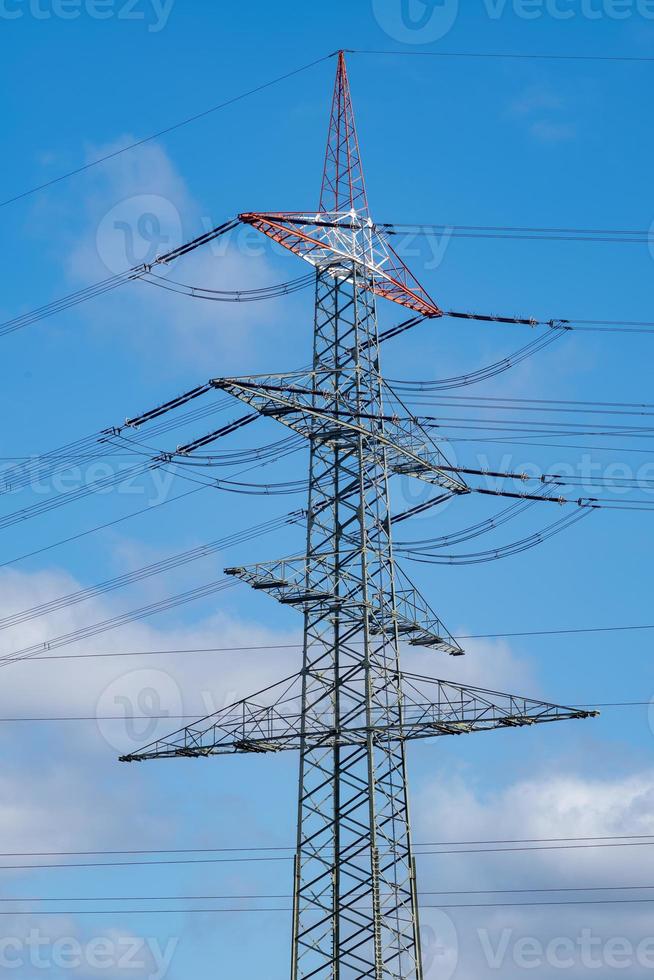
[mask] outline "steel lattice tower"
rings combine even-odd
[[[440,316],[440,310],[388,244],[370,218],[344,58],[340,52],[318,213],[246,213],[239,217],[312,263],[317,270],[312,368],[286,375],[214,380],[202,388],[221,388],[307,437],[310,445],[310,482],[305,555],[227,571],[304,614],[303,664],[300,674],[127,757],[124,761],[299,749],[300,769],[291,980],[422,980],[415,865],[411,843],[405,753],[407,740],[586,716],[590,713],[402,673],[399,660],[400,641],[457,655],[464,653],[393,559],[388,480],[400,473],[440,486],[443,496],[469,492],[435,445],[398,400],[381,376],[376,307],[377,296],[389,299],[422,316]]]

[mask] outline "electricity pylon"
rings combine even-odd
[[[444,497],[469,491],[432,440],[387,388],[380,372],[376,301],[381,296],[424,316],[437,317],[441,311],[371,222],[343,53],[339,55],[319,210],[315,213],[246,213],[239,217],[316,266],[316,289],[312,368],[291,374],[215,380],[188,395],[219,387],[306,437],[311,448],[306,554],[225,571],[304,613],[303,665],[299,674],[126,757],[123,761],[298,750],[300,754],[299,809],[294,890],[292,980],[422,980],[415,865],[410,830],[405,751],[408,740],[588,717],[591,713],[403,673],[398,662],[401,641],[458,656],[464,652],[396,563],[392,552],[388,481],[396,474],[409,475],[440,487]]]

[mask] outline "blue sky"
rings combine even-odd
[[[5,148],[0,165],[3,200],[341,47],[416,52],[469,51],[654,56],[654,14],[647,3],[571,2],[402,5],[394,0],[240,5],[124,3],[75,5],[4,0],[0,7]],[[377,221],[453,224],[648,229],[654,217],[651,189],[651,63],[443,59],[400,55],[350,55],[349,69],[372,210]],[[129,267],[153,234],[163,246],[185,240],[243,210],[316,208],[334,67],[332,60],[0,211],[0,242],[4,264],[0,321]],[[311,293],[240,307],[199,302],[136,283],[2,338],[2,457],[33,456],[120,422],[212,376],[292,369],[308,361],[312,324]],[[287,846],[294,838],[296,759],[230,759],[120,767],[117,754],[174,725],[132,732],[124,724],[92,722],[3,726],[0,821],[4,852],[163,848]],[[607,709],[597,721],[423,744],[409,752],[417,841],[654,834],[652,740],[647,707]],[[9,615],[301,506],[302,497],[244,497],[207,490],[174,501],[190,484],[158,482],[151,476],[0,530],[0,616]],[[574,626],[646,623],[651,620],[651,516],[603,511],[524,556],[478,566],[405,566],[453,632],[479,634]],[[401,239],[398,250],[442,307],[547,317],[651,321],[653,256],[645,246],[435,238]],[[24,960],[19,976],[39,977],[25,943],[30,929],[40,929],[53,978],[106,976],[87,956],[91,940],[107,936],[119,951],[110,976],[287,977],[290,919],[284,913],[74,916],[1,917],[0,934]],[[292,650],[260,653],[40,662],[6,667],[0,705],[1,717],[116,714],[125,708],[172,714],[213,710],[295,670],[298,660]],[[471,641],[465,663],[422,652],[408,662],[424,672],[564,702],[648,701],[652,693],[649,632]],[[652,934],[647,905],[425,912],[426,928],[441,939],[425,976],[491,977],[488,954],[507,938],[502,976],[523,975],[521,939],[576,943],[572,965],[556,970],[576,980],[594,971],[578,950],[585,929],[601,941],[603,976],[619,974],[605,943],[624,936],[636,947]],[[651,337],[578,333],[487,385],[463,394],[646,403],[651,399]],[[4,871],[0,895],[29,897],[289,894],[290,864],[273,861],[103,869]],[[295,643],[299,618],[242,587],[62,650],[77,653]],[[648,884],[641,847],[480,857],[424,856],[418,869],[424,890]],[[6,653],[218,578],[224,565],[280,556],[303,547],[298,528],[269,535],[168,574],[1,633]],[[529,341],[524,329],[445,321],[417,328],[384,349],[386,373],[395,378],[445,378],[499,359]],[[302,275],[300,262],[241,232],[174,267],[182,281],[224,289],[249,288]],[[587,450],[451,442],[454,459],[510,467],[576,465]],[[493,509],[464,499],[419,519],[402,536],[421,538],[454,531],[488,515]],[[3,516],[102,476],[88,461],[63,485],[44,484],[4,495]],[[647,439],[625,440],[589,455],[601,472],[616,462],[636,469],[649,462]],[[281,436],[270,422],[232,437],[229,449],[254,447]],[[72,936],[86,952],[79,968],[54,963],[54,941]],[[307,457],[302,452],[270,471],[270,480],[302,478]],[[147,508],[147,512],[19,562],[20,556]],[[401,483],[393,491],[398,510],[415,500],[415,489]],[[125,966],[128,937],[139,947],[140,972]],[[401,309],[380,305],[383,325],[401,320]],[[528,533],[549,517],[531,513],[520,529]],[[642,949],[628,976],[646,976]],[[214,423],[211,417],[183,434],[199,435]],[[551,960],[531,975],[551,976]],[[520,536],[509,528],[494,543]]]

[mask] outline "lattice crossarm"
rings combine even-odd
[[[121,757],[121,761],[128,762],[180,757],[203,757],[239,753],[274,752],[299,748],[301,731],[300,675],[294,675],[263,691],[226,707],[213,714],[150,744],[137,752]]]
[[[408,739],[442,735],[461,734],[498,729],[526,727],[531,725],[571,720],[581,720],[597,717],[599,712],[564,706],[532,699],[415,675],[403,673],[401,678],[404,706],[404,737]]]
[[[313,403],[316,396],[324,397],[324,393],[316,388],[314,375],[310,375],[290,383],[287,375],[285,384],[279,382],[279,376],[254,379],[213,379],[213,385],[229,392],[265,415],[273,417],[300,434],[323,441],[356,440],[362,434],[375,446],[375,452],[384,449],[389,470],[399,475],[409,475],[444,487],[456,493],[466,493],[469,489],[457,476],[442,468],[445,459],[436,448],[425,446],[425,435],[410,419],[404,420],[388,417],[383,419],[383,428],[369,419],[359,417],[351,406],[344,404],[334,411]]]
[[[354,268],[360,286],[376,295],[401,305],[425,317],[441,317],[442,311],[402,261],[370,219],[351,211],[321,211],[313,213],[291,212],[245,212],[239,215],[239,220],[253,227],[323,272],[337,279],[346,280],[351,279]]]
[[[264,591],[282,604],[295,606],[302,610],[322,608],[328,613],[337,613],[343,622],[359,624],[365,608],[369,615],[369,627],[372,635],[381,635],[389,629],[389,616],[394,620],[400,636],[415,646],[424,646],[455,656],[462,656],[464,651],[402,570],[396,565],[397,584],[395,609],[389,609],[387,593],[373,582],[369,583],[367,604],[363,603],[359,588],[359,580],[352,572],[342,569],[340,573],[338,595],[333,588],[332,566],[333,554],[313,555],[310,565],[304,557],[292,557],[246,566],[227,567],[224,574],[236,577],[258,591]]]

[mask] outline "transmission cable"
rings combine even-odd
[[[459,52],[412,50],[406,48],[393,50],[373,49],[344,49],[345,53],[358,55],[395,56],[409,56],[426,58],[449,59],[526,60],[601,62],[632,63],[654,63],[654,57],[642,56],[597,55],[579,54],[493,52]]]
[[[608,402],[587,400],[545,399],[471,395],[431,395],[430,382],[392,381],[394,389],[413,395],[412,404],[429,405],[444,405],[451,407],[481,408],[498,412],[505,411],[582,414],[601,415],[623,415],[643,417],[654,416],[654,403],[642,402]]]
[[[279,913],[290,914],[294,912],[294,907],[279,907],[233,908],[208,908],[104,909],[48,910],[44,909],[0,911],[0,916],[42,917],[67,915],[72,916],[103,916],[146,915],[150,916],[175,915],[243,914],[245,915]],[[540,908],[548,906],[588,906],[642,905],[654,902],[654,898],[641,898],[637,899],[612,899],[515,902],[427,904],[421,901],[419,909],[463,910],[470,909],[509,908]],[[356,906],[351,907],[356,911]]]
[[[247,652],[266,652],[272,650],[300,650],[304,648],[301,643],[293,644],[252,645],[223,647],[185,648],[131,651],[119,651],[98,653],[51,655],[38,656],[25,663],[32,664],[43,661],[70,660],[183,655]],[[654,624],[633,624],[629,625],[596,627],[575,627],[459,635],[455,636],[456,640],[522,638],[627,632],[654,631]],[[592,705],[592,707],[638,705],[648,705],[649,701],[611,703],[610,705]]]
[[[152,268],[159,265],[166,265],[219,237],[232,231],[238,224],[237,219],[232,219],[192,240],[181,245],[147,263],[141,264],[59,298],[36,309],[14,317],[0,324],[0,338],[32,324],[117,288],[129,282],[138,280],[150,273]]]
[[[151,855],[224,853],[295,852],[296,848],[290,845],[224,847],[144,848],[106,849],[75,851],[56,851],[0,852],[0,858],[72,857],[91,856],[140,856]],[[534,838],[471,840],[448,840],[415,842],[414,846],[419,847],[470,846],[476,845],[481,846],[522,844],[610,842],[633,841],[654,843],[654,834],[628,834],[627,835],[577,836]]]
[[[536,501],[517,501],[489,518],[456,532],[426,539],[410,540],[394,540],[395,549],[402,549],[418,547],[440,548],[465,542],[497,528],[521,515],[525,511],[535,506]]]
[[[67,172],[0,202],[0,207],[4,207],[88,170],[203,118],[222,109],[232,105],[279,83],[306,71],[315,66],[334,57],[335,53],[331,53],[281,75],[207,109],[189,116],[158,131],[100,157],[71,171]]]
[[[159,859],[147,861],[109,861],[49,863],[0,865],[0,871],[14,871],[73,870],[107,868],[134,867],[145,868],[149,867],[265,863],[293,863],[293,854],[282,855],[251,856],[247,857],[235,856],[213,858],[185,858]],[[466,849],[461,848],[430,850],[420,850],[424,845],[417,844],[416,857],[455,855],[488,855],[529,853],[547,851],[588,850],[642,847],[653,846],[652,840],[642,840],[626,841],[622,840],[613,842],[567,843],[502,847],[489,847]]]
[[[241,303],[261,301],[293,294],[306,288],[315,283],[315,274],[311,273],[289,281],[255,289],[233,290],[219,290],[203,287],[193,286],[150,273],[143,277],[142,281],[166,290],[198,299],[221,302]]]
[[[95,526],[89,529],[79,532],[57,541],[0,563],[0,569],[8,567],[20,562],[34,557],[97,532],[117,525],[134,517],[140,516],[165,505],[187,497],[206,488],[204,487],[195,487],[161,501],[149,504],[142,508],[110,521]]]
[[[424,564],[472,565],[496,560],[521,554],[547,541],[556,535],[570,528],[592,512],[591,508],[584,508],[568,514],[539,531],[511,543],[491,549],[467,554],[443,554],[420,550],[414,547],[397,547],[398,553],[408,560]]]
[[[136,451],[137,442],[122,435],[125,426],[118,426],[81,438],[56,449],[37,456],[30,456],[26,462],[13,465],[3,472],[0,494],[12,492],[24,488],[36,479],[41,481],[46,478],[61,473],[78,464],[116,455],[120,449],[128,449],[133,457]],[[150,433],[152,437],[158,437],[184,425],[201,420],[223,411],[233,404],[233,398],[221,398],[210,404],[181,414],[174,418],[165,420],[152,427]]]
[[[30,644],[0,657],[0,667],[5,667],[11,664],[51,650],[55,650],[124,625],[134,623],[193,601],[212,596],[229,588],[236,584],[230,579],[219,579],[180,593],[123,613],[85,627],[81,627],[43,642]]]
[[[530,227],[502,226],[471,226],[452,224],[417,224],[377,223],[375,227],[385,235],[394,236],[440,234],[452,239],[479,239],[525,241],[556,241],[561,242],[631,244],[651,246],[653,238],[651,230],[643,229],[633,231],[593,229]]]
[[[460,375],[429,382],[429,391],[447,390],[476,384],[493,379],[517,366],[536,354],[548,348],[565,336],[563,333],[552,332],[539,337],[512,353],[488,365]],[[408,393],[415,389],[400,385],[393,380],[392,382],[395,387]],[[421,387],[421,391],[428,390]]]
[[[165,895],[80,896],[40,897],[9,896],[0,898],[0,903],[22,903],[27,902],[46,903],[69,902],[100,903],[105,902],[137,902],[154,901],[159,902],[182,901],[237,901],[290,900],[294,897],[289,894],[248,894],[235,894]],[[417,894],[423,897],[450,896],[519,895],[623,892],[650,891],[654,890],[654,885],[612,885],[608,886],[572,886],[494,889],[465,889],[436,891],[420,890]]]
[[[295,523],[304,516],[304,511],[296,511],[228,535],[224,537],[176,554],[102,582],[36,605],[0,618],[0,631],[31,621],[44,615],[59,611],[85,601],[134,584],[143,580],[178,568],[204,558],[211,556],[220,551]]]
[[[68,504],[77,502],[94,493],[109,489],[129,479],[135,479],[157,469],[172,472],[186,482],[235,492],[271,495],[289,492],[301,492],[306,485],[304,481],[291,484],[240,484],[234,481],[214,478],[208,480],[198,474],[194,476],[187,473],[176,458],[172,467],[168,462],[175,454],[163,453],[154,458],[150,457],[130,468],[110,475],[57,496],[52,499],[39,501],[0,517],[0,530],[13,526],[17,523],[37,517]],[[214,441],[232,431],[232,422],[211,434],[211,440]],[[278,452],[267,461],[277,461],[299,450],[299,445],[293,448]],[[233,476],[266,465],[258,462],[237,472]],[[251,453],[246,454],[246,458],[257,458]],[[189,452],[189,446],[181,448]]]

